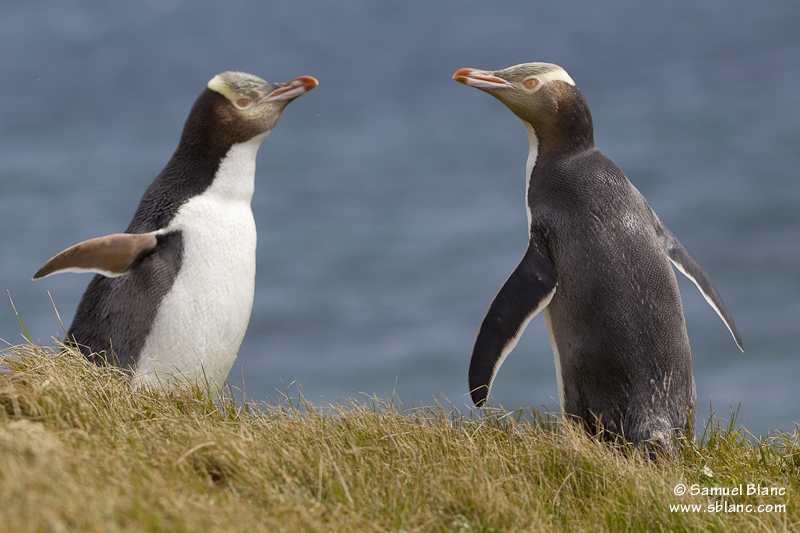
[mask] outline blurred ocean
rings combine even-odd
[[[741,404],[738,422],[759,436],[773,429],[791,431],[800,420],[800,200],[800,3],[772,0],[651,3],[635,2],[425,1],[161,1],[120,2],[40,0],[0,6],[0,225],[0,278],[33,338],[46,345],[62,333],[48,290],[67,328],[90,275],[64,274],[33,283],[30,276],[53,254],[82,240],[125,230],[143,191],[170,158],[191,105],[211,77],[224,70],[244,70],[274,82],[312,74],[321,86],[291,104],[259,153],[254,211],[259,233],[257,286],[251,324],[229,379],[258,401],[274,398],[285,388],[316,403],[343,401],[362,392],[420,405],[439,400],[468,405],[466,377],[472,344],[487,307],[526,249],[524,171],[529,143],[520,121],[492,97],[450,80],[461,66],[494,70],[530,60],[560,63],[575,79],[593,111],[596,143],[642,192],[667,226],[693,251],[711,275],[739,325],[746,351],[740,354],[725,326],[691,283],[679,275],[694,361],[700,427],[711,406],[724,419]],[[500,371],[493,390],[494,405],[557,407],[555,368],[543,320],[537,317]],[[0,338],[15,344],[23,342],[19,323],[9,302],[0,305]]]

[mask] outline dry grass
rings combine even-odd
[[[57,355],[32,346],[16,346],[0,355],[0,378],[0,530],[15,531],[589,531],[799,530],[800,438],[796,432],[758,440],[711,422],[697,444],[672,463],[655,464],[632,451],[601,444],[563,421],[535,411],[508,414],[497,411],[460,413],[450,406],[406,407],[368,397],[324,409],[286,396],[272,405],[236,404],[227,393],[214,400],[198,385],[167,393],[131,388],[120,372],[95,367],[74,354]],[[679,483],[729,487],[751,483],[785,488],[784,496],[675,496],[672,489]],[[724,501],[748,504],[786,504],[786,512],[737,513],[671,512],[670,504],[712,504]],[[702,472],[706,465],[714,471],[713,479]]]

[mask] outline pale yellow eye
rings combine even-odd
[[[249,106],[251,102],[251,100],[246,98],[241,98],[236,101],[236,106],[240,108],[241,109],[243,109]]]
[[[526,88],[531,89],[535,88],[539,83],[539,80],[535,78],[526,79],[523,83]]]

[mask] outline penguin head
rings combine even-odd
[[[269,83],[256,76],[241,72],[228,71],[217,75],[208,82],[206,90],[198,97],[186,126],[191,130],[203,130],[207,137],[226,144],[244,142],[259,136],[264,137],[275,127],[284,108],[293,100],[317,86],[318,82],[314,77],[304,76],[282,83]]]
[[[490,94],[499,100],[535,131],[541,140],[565,141],[588,140],[593,143],[591,116],[586,102],[570,76],[564,69],[557,65],[549,63],[536,62],[517,65],[496,71],[488,71],[469,68],[462,68],[454,73],[453,79],[461,83],[478,88]]]

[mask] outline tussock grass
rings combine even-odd
[[[673,462],[652,462],[636,451],[599,443],[572,424],[546,413],[490,410],[461,413],[449,405],[409,407],[374,398],[353,399],[323,408],[287,395],[270,404],[236,403],[228,390],[217,396],[194,384],[169,392],[133,388],[118,370],[95,367],[74,352],[58,353],[30,345],[10,347],[0,357],[0,529],[7,531],[295,531],[658,531],[799,530],[800,441],[797,432],[758,439],[712,419],[696,443]],[[673,489],[677,484],[732,487],[740,483],[784,488],[782,496],[675,496]],[[673,504],[712,504],[726,501],[732,504],[786,504],[786,512],[673,512]],[[702,473],[705,466],[713,470],[714,478]]]

